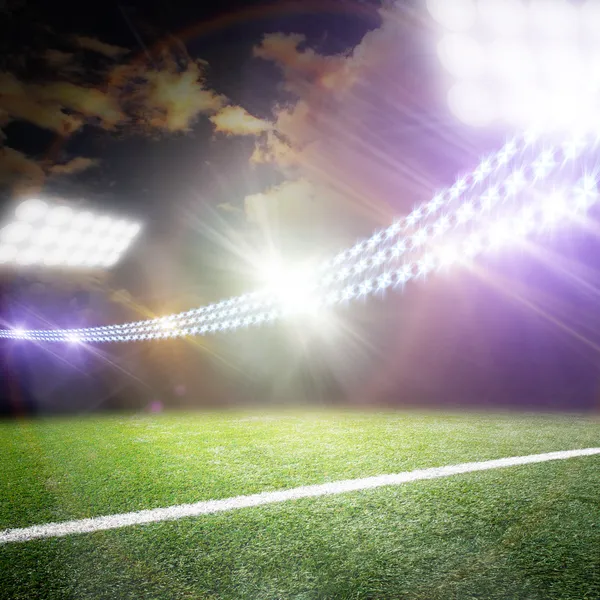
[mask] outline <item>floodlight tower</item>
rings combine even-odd
[[[21,267],[36,268],[63,268],[78,269],[109,268],[117,264],[140,231],[141,225],[129,220],[101,214],[95,214],[87,210],[75,210],[66,204],[52,203],[36,198],[31,198],[23,201],[14,207],[13,213],[0,231],[0,264]]]
[[[600,98],[600,2],[593,0],[577,4],[564,0],[427,0],[428,11],[439,27],[438,56],[449,77],[447,92],[448,105],[453,114],[463,122],[473,126],[487,126],[502,121],[520,129],[535,128],[546,132],[576,132],[600,125],[597,103]]]

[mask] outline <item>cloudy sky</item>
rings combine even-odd
[[[121,3],[37,3],[21,0],[0,2],[2,57],[0,67],[0,187],[5,208],[18,198],[36,195],[123,211],[146,223],[143,238],[106,285],[156,311],[177,310],[252,286],[253,271],[267,253],[276,252],[291,260],[324,256],[426,199],[438,186],[450,183],[456,171],[471,166],[488,141],[457,128],[444,105],[443,83],[432,55],[433,42],[422,3],[343,0],[288,2],[223,2],[203,9],[200,3],[161,0]]]

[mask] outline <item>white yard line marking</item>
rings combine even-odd
[[[24,542],[36,539],[58,537],[120,528],[135,525],[174,520],[208,514],[310,497],[316,497],[402,484],[419,480],[439,478],[459,474],[557,460],[600,454],[600,448],[581,449],[507,458],[423,469],[399,473],[299,487],[281,491],[263,493],[161,508],[55,523],[51,523],[22,528],[0,530],[0,543]]]

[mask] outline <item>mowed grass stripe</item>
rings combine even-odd
[[[419,480],[432,479],[480,471],[600,454],[600,448],[589,448],[507,458],[481,462],[473,462],[352,480],[333,482],[325,484],[301,487],[282,491],[235,497],[221,500],[207,501],[169,507],[60,523],[52,523],[23,528],[0,531],[0,543],[25,542],[41,538],[62,537],[70,535],[96,532],[143,524],[167,521],[276,503],[303,498],[316,497],[402,484]]]
[[[74,520],[273,491],[460,463],[599,446],[600,424],[597,419],[565,415],[457,414],[402,412],[312,411],[241,413],[177,413],[158,415],[116,416],[0,422],[0,529]]]

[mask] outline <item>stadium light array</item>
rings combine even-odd
[[[86,210],[77,211],[66,205],[51,204],[39,199],[27,199],[15,207],[13,218],[0,229],[0,264],[27,266],[86,268],[110,267],[116,264],[122,257],[142,228],[138,223],[104,215],[96,215]]]
[[[511,140],[497,153],[484,159],[474,171],[458,178],[453,186],[437,194],[431,201],[416,208],[404,219],[362,241],[312,272],[307,280],[295,278],[293,272],[280,267],[272,272],[272,284],[259,291],[169,316],[124,324],[72,330],[1,330],[0,338],[25,339],[41,342],[119,342],[161,339],[210,334],[263,324],[288,316],[307,298],[312,307],[331,306],[382,293],[391,288],[402,289],[406,283],[457,263],[469,262],[482,252],[500,249],[533,233],[546,231],[581,216],[600,199],[597,156],[600,138],[594,134],[566,136],[550,144],[529,130],[522,137]]]
[[[483,126],[502,120],[522,128],[534,123],[553,130],[561,129],[595,127],[600,125],[596,109],[600,98],[600,5],[597,0],[576,4],[562,0],[426,0],[429,13],[442,29],[437,49],[440,62],[453,79],[448,91],[448,103],[451,110],[461,121],[474,126]]]

